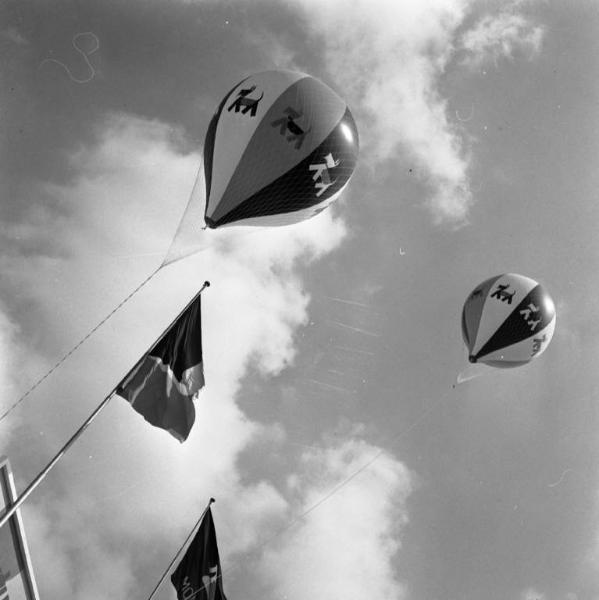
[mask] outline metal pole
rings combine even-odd
[[[179,549],[169,565],[156,585],[149,597],[148,600],[152,600],[159,588],[162,584],[168,575],[171,569],[183,550],[187,545],[192,536],[196,530],[199,526],[211,505],[211,504],[215,502],[215,498],[210,498],[210,499],[206,507],[197,521],[183,544]]]
[[[7,511],[0,519],[0,528],[4,525],[33,491],[43,480],[49,472],[62,457],[70,447],[81,435],[106,405],[115,393],[124,377],[118,383],[66,443],[48,464],[34,479],[25,490],[7,510]],[[207,280],[199,291],[164,331],[161,335],[143,355],[134,368],[135,369],[151,350],[166,334],[172,326],[197,298],[210,283]]]

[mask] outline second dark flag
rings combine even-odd
[[[199,529],[178,566],[171,576],[171,581],[177,592],[177,600],[226,600],[223,589],[221,569],[214,525],[210,508],[208,508]]]

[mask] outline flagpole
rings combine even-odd
[[[28,497],[43,480],[49,472],[87,428],[100,412],[106,406],[117,390],[122,380],[121,379],[99,405],[46,466],[35,478],[24,491],[7,510],[5,514],[0,518],[0,528],[3,527]],[[136,365],[140,363],[147,355],[150,351],[166,334],[171,327],[199,296],[205,288],[210,286],[209,282],[205,281],[200,290],[164,331],[158,339],[146,351]]]
[[[216,500],[211,497],[207,505],[197,521],[183,544],[179,549],[169,565],[156,585],[149,597],[148,600],[152,600],[160,587],[164,581],[183,550],[187,545],[192,536],[201,523],[204,517],[212,504]]]

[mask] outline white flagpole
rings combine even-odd
[[[215,498],[210,498],[208,504],[197,521],[183,544],[179,549],[169,565],[156,585],[149,597],[148,600],[152,600],[160,587],[168,575],[173,566],[181,554],[183,550],[187,545],[191,538],[194,533],[200,525],[203,519],[211,505],[211,504],[215,502]]]
[[[49,472],[62,457],[71,446],[81,435],[111,399],[120,385],[122,378],[105,398],[47,465],[34,479],[25,490],[7,510],[5,514],[0,518],[0,528],[4,525],[35,489],[43,480]],[[206,280],[199,291],[164,331],[161,335],[143,355],[136,365],[144,359],[150,351],[166,334],[172,326],[198,297],[206,287],[211,285]]]

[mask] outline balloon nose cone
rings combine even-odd
[[[205,217],[205,220],[204,218],[207,227],[213,229],[217,228],[216,227],[216,223],[209,217]]]
[[[476,363],[477,361],[476,357],[472,355],[471,354],[468,358],[469,362],[472,363]]]

